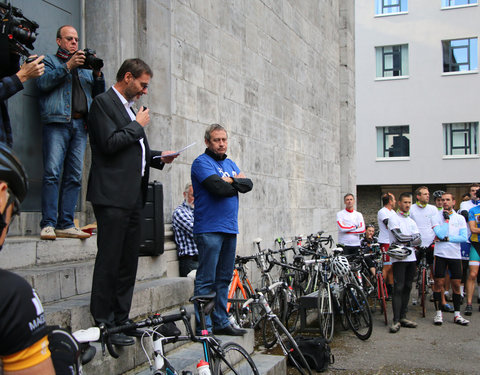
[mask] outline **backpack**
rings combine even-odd
[[[48,332],[49,348],[56,375],[82,375],[81,356],[81,350],[79,345],[74,338],[68,331],[57,326],[47,326]]]
[[[331,352],[330,347],[326,340],[322,337],[310,337],[296,336],[295,339],[300,350],[308,363],[310,368],[315,371],[320,372],[326,371],[329,365],[334,363],[334,356]]]

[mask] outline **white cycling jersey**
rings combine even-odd
[[[389,209],[386,207],[384,207],[378,211],[377,216],[378,225],[379,229],[378,242],[384,244],[390,244],[390,232],[386,225],[383,223],[384,219],[389,218],[394,215],[395,215],[395,211],[393,209]]]
[[[422,207],[417,204],[413,204],[410,209],[410,213],[411,217],[417,225],[422,240],[421,247],[428,247],[434,242],[435,234],[432,228],[432,219],[438,215],[438,211],[436,207],[432,205],[428,204],[424,207]]]
[[[345,209],[338,212],[337,215],[338,243],[347,246],[360,246],[360,234],[365,232],[365,225],[363,215],[356,210],[348,211]]]
[[[419,232],[418,227],[414,220],[409,217],[410,216],[405,216],[400,213],[394,215],[389,218],[388,227],[389,229],[390,243],[398,242],[394,235],[391,231],[395,229],[399,229],[402,234],[407,235],[412,235]],[[416,261],[416,257],[414,249],[412,247],[408,247],[412,252],[409,256],[401,260],[390,257],[392,263],[397,262],[411,262]]]

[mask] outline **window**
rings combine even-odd
[[[442,41],[443,55],[443,72],[455,72],[476,70],[478,66],[477,47],[478,43],[477,38],[467,38],[469,39],[446,40]]]
[[[383,158],[400,157],[406,157],[410,156],[409,151],[409,125],[405,126],[377,127],[377,157]]]
[[[478,0],[442,0],[442,7],[449,7],[460,6],[464,5],[477,4],[478,2]]]
[[[388,14],[404,12],[407,12],[408,8],[408,0],[375,0],[375,15]]]
[[[408,45],[396,45],[390,46],[376,47],[376,77],[387,77],[408,76]]]
[[[448,123],[444,124],[444,142],[445,144],[444,155],[473,155],[478,154],[478,122],[468,122],[464,123]]]

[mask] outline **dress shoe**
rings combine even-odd
[[[163,324],[157,331],[162,335],[165,337],[168,337],[177,336],[181,335],[181,331],[179,330],[174,322],[168,322],[170,323]]]
[[[240,336],[242,336],[248,332],[244,329],[237,329],[230,325],[229,325],[225,327],[220,329],[213,329],[213,333],[217,335]]]
[[[127,336],[137,337],[139,338],[143,337],[144,333],[144,330],[139,329],[135,328],[130,328],[132,329],[124,330],[123,333]],[[135,323],[130,319],[120,324],[118,326],[123,325]]]
[[[117,334],[113,334],[109,335],[109,339],[110,341],[113,345],[122,346],[127,346],[134,345],[136,341],[132,338],[122,333],[115,333]]]

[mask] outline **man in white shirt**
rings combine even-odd
[[[433,229],[439,241],[435,243],[434,254],[434,300],[436,311],[436,315],[434,318],[434,325],[441,325],[443,322],[441,307],[441,294],[445,281],[445,272],[447,267],[450,272],[451,284],[453,293],[454,313],[454,323],[461,325],[468,325],[469,321],[464,318],[460,315],[461,296],[460,293],[460,285],[462,274],[462,266],[460,244],[467,241],[467,231],[465,219],[454,211],[455,201],[453,194],[447,192],[442,195],[443,211],[432,220]]]
[[[392,264],[394,283],[392,302],[393,314],[393,322],[390,328],[390,333],[396,333],[402,327],[413,328],[417,328],[417,323],[407,319],[406,315],[412,284],[416,269],[416,259],[414,247],[421,244],[421,237],[415,221],[411,219],[409,213],[412,202],[412,196],[408,193],[402,193],[399,197],[397,213],[389,218],[388,223],[388,228],[390,231],[390,243],[400,244],[407,247],[412,252],[405,259],[399,259],[391,258]]]
[[[411,206],[410,213],[411,217],[417,224],[422,239],[422,243],[418,248],[420,257],[421,253],[425,252],[427,264],[430,266],[432,277],[433,275],[433,257],[435,233],[432,228],[432,219],[437,216],[439,211],[435,206],[428,204],[430,196],[428,188],[425,186],[421,186],[415,190],[416,203]],[[442,302],[443,310],[447,312],[453,312],[453,307],[446,303],[445,296],[442,292]]]
[[[378,211],[377,217],[379,232],[378,241],[380,244],[383,255],[383,277],[387,286],[387,292],[389,300],[393,292],[393,278],[392,263],[390,257],[385,253],[388,251],[390,243],[390,232],[387,227],[389,218],[395,214],[396,199],[392,193],[388,192],[382,195],[383,208]]]
[[[337,213],[338,243],[344,246],[344,255],[356,254],[360,246],[360,235],[365,232],[365,223],[363,217],[363,215],[354,209],[355,203],[354,195],[349,193],[344,196],[345,209]]]

